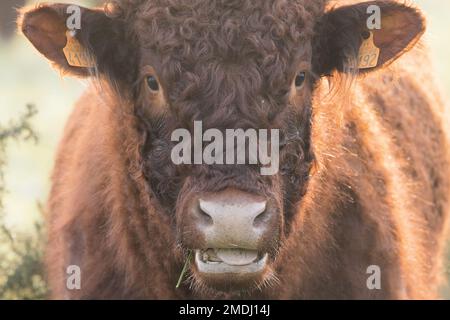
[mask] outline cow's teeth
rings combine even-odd
[[[253,262],[258,258],[258,252],[253,250],[235,249],[216,249],[215,251],[219,259],[225,263],[229,265],[233,265],[238,266],[251,264]]]
[[[215,250],[213,249],[209,249],[203,252],[203,261],[208,262],[222,262],[222,261],[217,255]]]

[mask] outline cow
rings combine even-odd
[[[449,213],[449,113],[430,70],[430,60],[421,40],[427,24],[419,8],[397,1],[255,0],[121,0],[106,3],[104,8],[71,7],[67,4],[45,4],[21,9],[18,25],[22,33],[62,74],[90,79],[90,86],[76,104],[57,151],[47,212],[48,240],[46,262],[52,298],[63,299],[430,299],[438,297],[443,275],[443,253]],[[279,169],[271,175],[261,175],[262,164],[174,163],[175,130],[193,133],[195,122],[201,122],[203,130],[279,130]],[[68,285],[71,270],[81,270],[78,288]]]

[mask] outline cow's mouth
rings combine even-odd
[[[254,250],[240,249],[217,249],[212,248],[205,250],[195,250],[195,264],[198,272],[202,279],[210,286],[221,289],[240,289],[247,288],[251,285],[262,280],[264,274],[268,264],[268,254],[259,252]]]
[[[196,250],[195,261],[199,272],[210,273],[251,273],[263,271],[267,263],[267,259],[268,255],[259,253],[253,250],[237,249],[210,249],[206,250]]]

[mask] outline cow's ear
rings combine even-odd
[[[315,72],[320,75],[326,75],[336,70],[343,72],[353,72],[358,71],[362,73],[369,72],[390,64],[416,44],[425,30],[425,20],[422,14],[415,8],[392,1],[372,1],[330,9],[321,19],[316,26],[316,35],[313,41],[314,54],[313,63]]]
[[[117,17],[106,12],[102,9],[90,9],[68,4],[41,4],[36,7],[26,7],[21,10],[18,21],[18,26],[21,31],[41,54],[51,61],[54,66],[66,74],[84,77],[97,73],[104,73],[109,76],[120,75],[126,67],[126,60],[130,58],[129,53],[130,46],[126,45],[125,25],[123,21]]]

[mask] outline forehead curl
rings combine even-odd
[[[236,61],[243,61],[249,57],[259,62],[263,66],[277,62],[286,63],[305,41],[311,37],[313,33],[314,21],[323,13],[325,1],[317,0],[215,0],[156,0],[152,1],[134,0],[123,0],[119,2],[128,17],[135,17],[135,23],[134,27],[145,48],[154,50],[162,56],[170,56],[171,60],[177,60],[187,65],[195,65],[197,61],[207,62],[211,60],[222,60],[226,63],[232,63]]]

